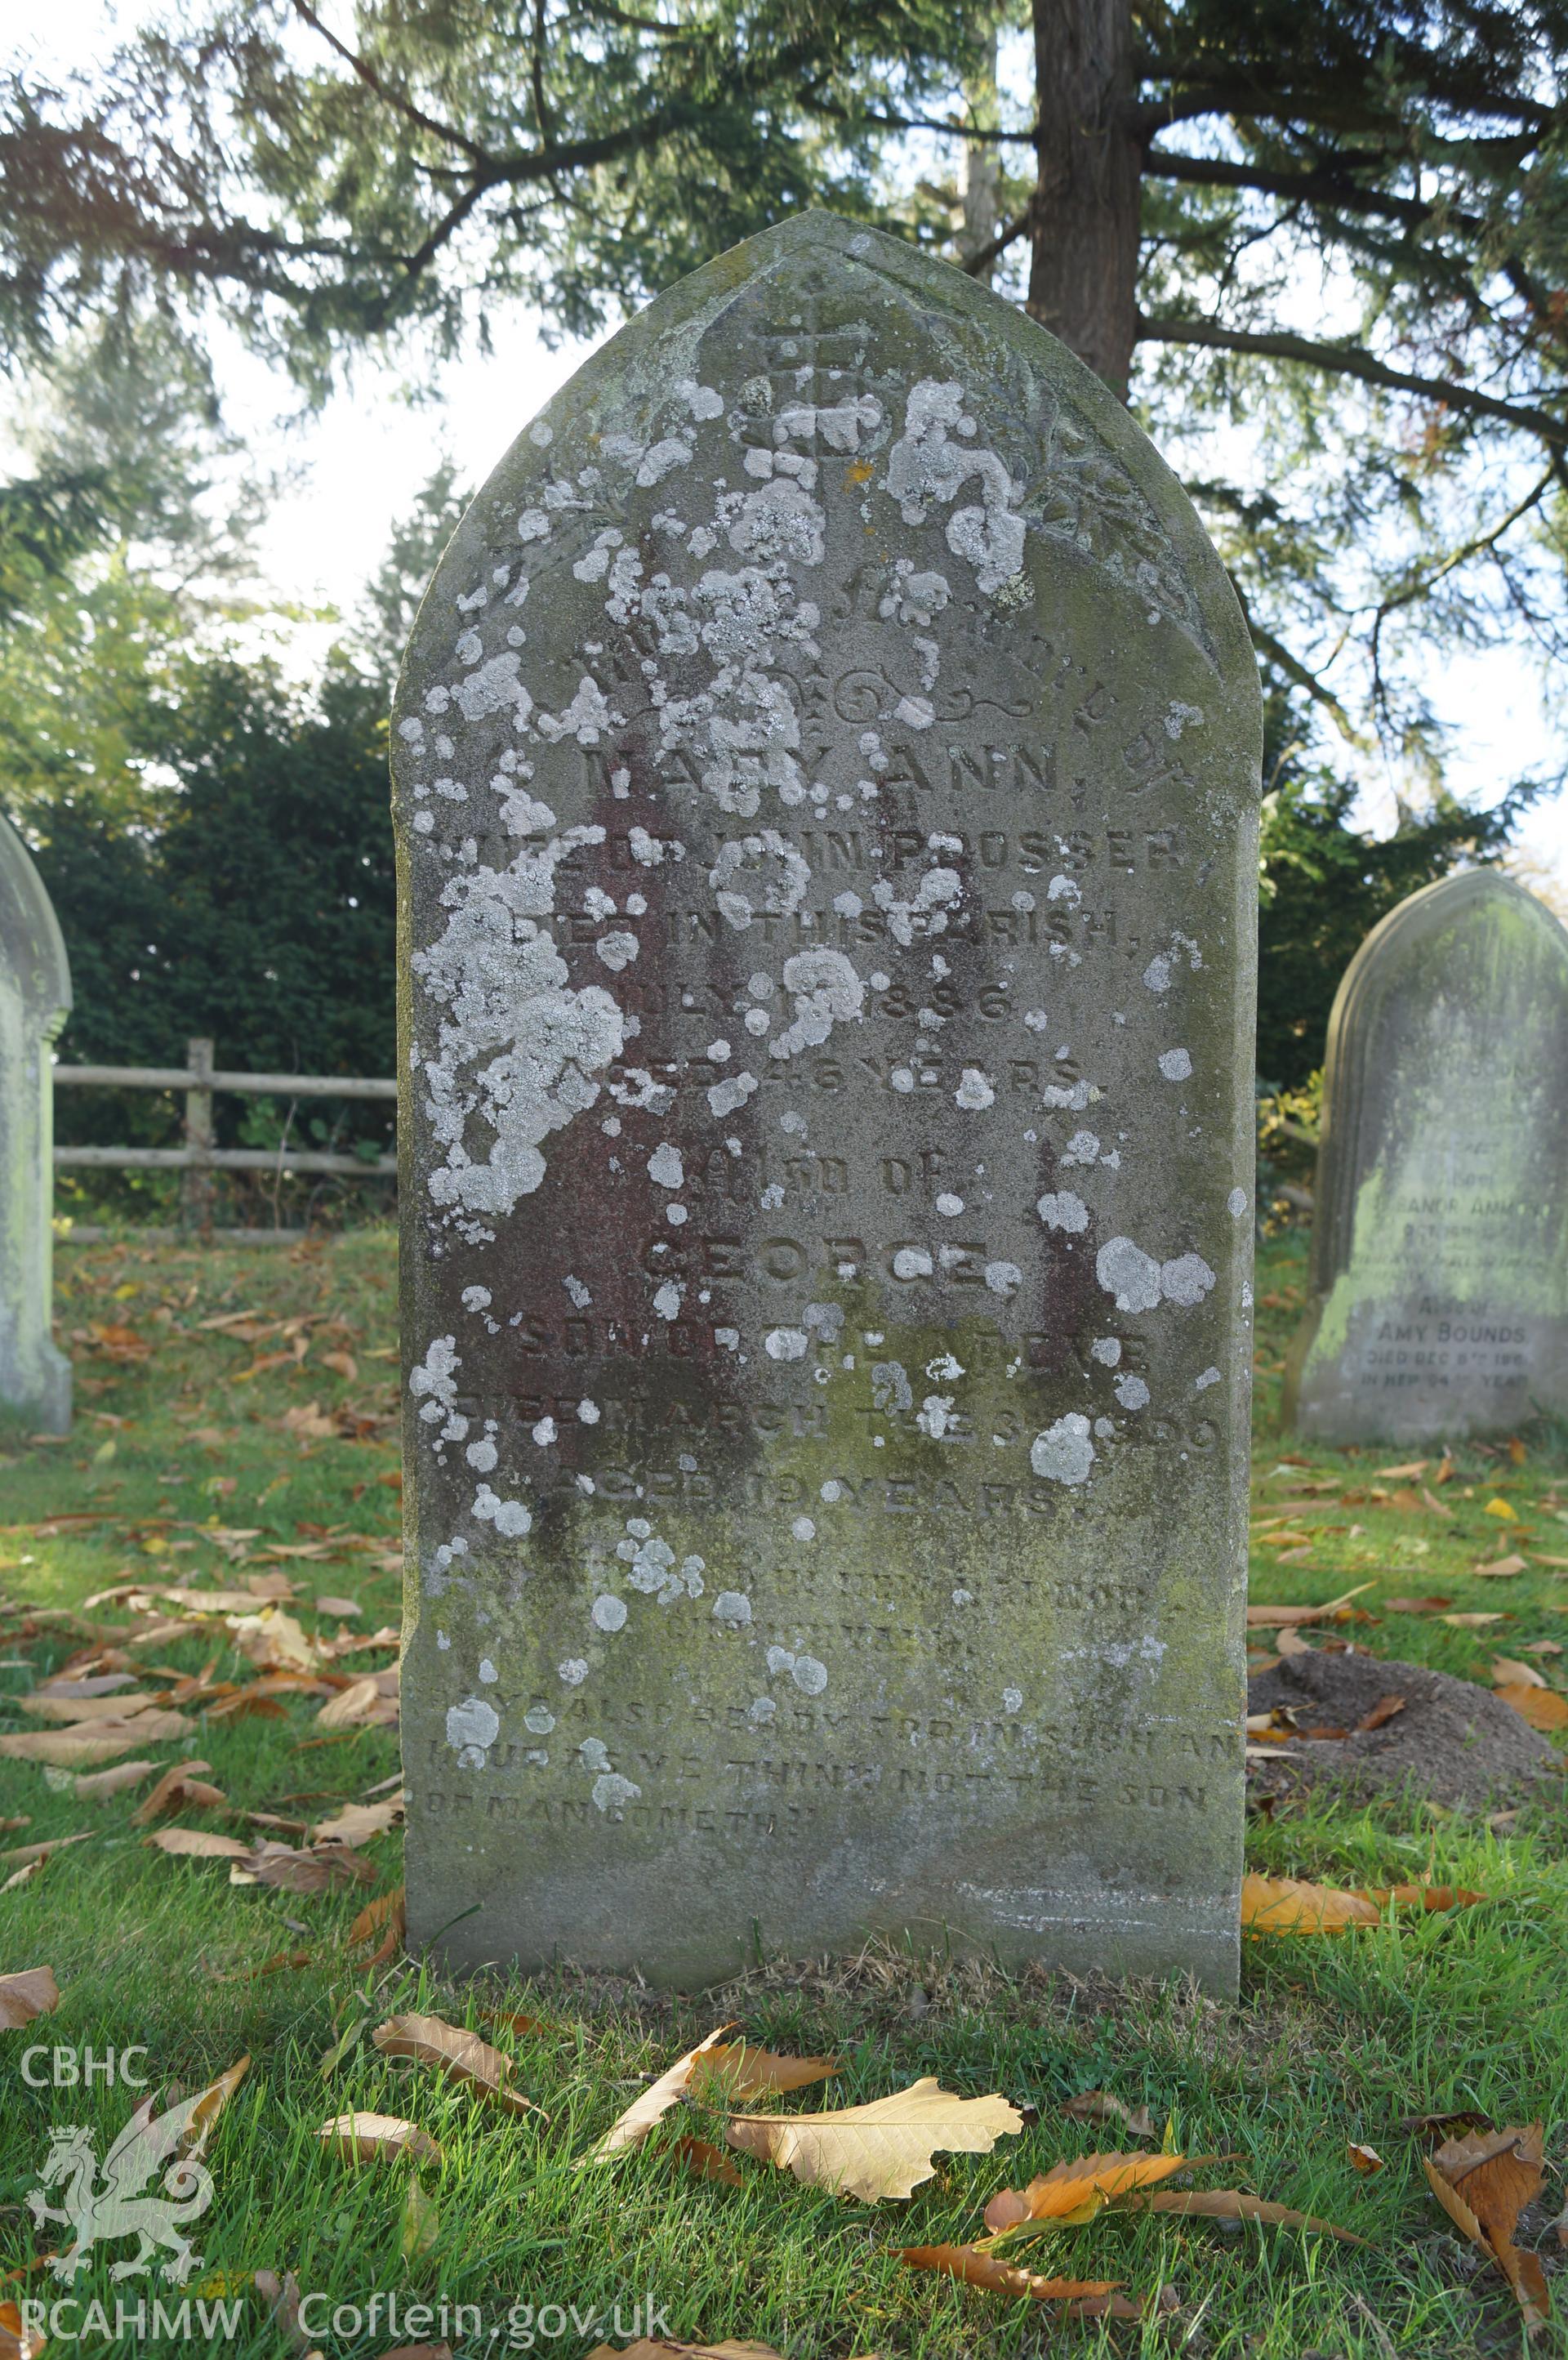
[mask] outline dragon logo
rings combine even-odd
[[[114,2142],[99,2169],[93,2133],[79,2125],[54,2128],[40,2173],[41,2186],[29,2191],[26,2200],[36,2225],[57,2222],[75,2233],[71,2248],[49,2258],[55,2278],[68,2282],[87,2267],[93,2245],[135,2236],[140,2241],[136,2254],[112,2266],[110,2275],[114,2280],[148,2272],[158,2248],[169,2250],[160,2276],[170,2284],[182,2285],[201,2265],[182,2229],[205,2212],[212,2202],[214,2183],[200,2155],[213,2113],[211,2091],[204,2091],[153,2118],[154,2095],[142,2102]],[[62,2207],[47,2203],[46,2191],[63,2182],[67,2190]],[[164,2165],[163,2196],[141,2192]]]

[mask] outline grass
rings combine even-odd
[[[807,1969],[768,1964],[724,1991],[674,1999],[581,1974],[452,1987],[408,1961],[357,1973],[341,1939],[365,1895],[310,1896],[228,1885],[222,1863],[172,1861],[140,1843],[132,1795],[83,1803],[37,1765],[0,1761],[0,1815],[28,1818],[11,1843],[92,1829],[95,1836],[0,1898],[0,1972],[49,1961],[63,1992],[57,2013],[0,2038],[0,2267],[24,2264],[37,2248],[24,2205],[53,2122],[90,2123],[103,2154],[136,2095],[122,2087],[28,2089],[19,2072],[23,2048],[147,2049],[147,2071],[190,2092],[246,2051],[254,2062],[210,2146],[217,2197],[194,2234],[212,2287],[267,2267],[329,2299],[299,2348],[357,2355],[443,2333],[407,2306],[445,2303],[456,2351],[579,2356],[652,2295],[676,2336],[755,2338],[802,2360],[1075,2351],[1369,2360],[1519,2351],[1518,2320],[1498,2278],[1473,2267],[1429,2193],[1401,2114],[1471,2105],[1507,2124],[1542,2118],[1560,2169],[1568,2135],[1568,1815],[1544,1799],[1497,1830],[1483,1816],[1313,1805],[1248,1822],[1249,1866],[1348,1885],[1392,1883],[1422,1874],[1487,1891],[1488,1907],[1323,1938],[1248,1944],[1240,2004],[1217,2006],[1183,1989],[1085,1983],[879,1949]],[[256,1531],[230,1551],[321,1547],[288,1564],[308,1628],[317,1590],[356,1597],[363,1630],[397,1618],[394,1246],[385,1232],[284,1252],[186,1251],[126,1242],[62,1250],[58,1307],[78,1366],[78,1429],[63,1446],[0,1441],[0,1587],[14,1599],[68,1607],[124,1579],[237,1579],[211,1532]],[[1532,1435],[1524,1456],[1462,1453],[1436,1515],[1377,1474],[1389,1454],[1298,1450],[1277,1433],[1279,1360],[1304,1289],[1301,1241],[1286,1237],[1262,1258],[1255,1491],[1263,1544],[1278,1492],[1338,1477],[1342,1492],[1291,1503],[1294,1556],[1254,1550],[1254,1596],[1311,1603],[1372,1579],[1362,1607],[1411,1590],[1510,1618],[1477,1633],[1422,1612],[1353,1626],[1356,1644],[1485,1680],[1496,1649],[1567,1637],[1568,1582],[1544,1565],[1499,1581],[1471,1569],[1523,1530],[1526,1552],[1568,1556],[1568,1460]],[[965,2095],[996,2089],[1039,2115],[990,2158],[949,2158],[907,2206],[845,2203],[747,2164],[740,2190],[683,2176],[670,2150],[674,2128],[722,2135],[691,2116],[611,2166],[575,2169],[575,2159],[654,2072],[727,2016],[755,2039],[844,2059],[829,2103],[866,2101],[926,2072]],[[1209,2181],[1239,2184],[1356,2230],[1369,2245],[1166,2218],[1105,2219],[1048,2245],[1036,2266],[1177,2291],[1181,2311],[1138,2324],[1060,2325],[1039,2308],[905,2271],[896,2247],[974,2234],[989,2195],[1115,2136],[1062,2117],[1063,2098],[1099,2086],[1171,2118],[1183,2150],[1240,2156]],[[280,1717],[205,1724],[198,1749],[234,1806],[316,1819],[396,1771],[396,1740],[377,1730],[312,1744],[314,1701],[294,1699]],[[548,2116],[517,2117],[359,2039],[326,2071],[342,2035],[397,2010],[432,2011],[491,2032]],[[438,2216],[433,2248],[407,2259],[401,2228],[409,2163],[357,2168],[321,2150],[318,2125],[348,2107],[414,2117],[444,2149],[419,2176]],[[25,1690],[82,1643],[11,1619],[0,1699]],[[237,2331],[211,2348],[278,2355],[290,2347],[254,2293],[238,2293]],[[84,2300],[152,2300],[157,2281],[110,2282],[111,2245],[72,2290]],[[245,1345],[201,1323],[241,1310],[296,1327]],[[329,2321],[397,2289],[398,2333]],[[498,2004],[547,2020],[538,2035],[498,2034],[478,2012]],[[176,2351],[180,2337],[108,2333],[78,2349]],[[187,1671],[212,1651],[191,1638],[144,1652]],[[1524,2223],[1552,2267],[1554,2197]],[[395,1833],[372,1844],[382,1892],[398,1881]],[[224,1980],[302,1948],[310,1964],[252,1980]],[[1363,2178],[1346,2155],[1352,2139],[1376,2147],[1387,2168]],[[54,2296],[38,2272],[0,2290]],[[1568,2351],[1560,2323],[1531,2348]]]

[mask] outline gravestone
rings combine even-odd
[[[408,1598],[404,1697],[409,1929],[460,1960],[567,1958],[677,1983],[714,1978],[757,1953],[844,1948],[875,1928],[997,1955],[1236,1979],[1258,694],[1239,608],[1192,507],[1126,412],[1065,349],[998,298],[899,243],[816,213],[768,232],[667,292],[593,358],[520,436],[466,514],[420,610],[393,716],[402,906],[403,1254]]]
[[[1287,1371],[1286,1415],[1304,1437],[1422,1444],[1511,1430],[1540,1410],[1568,1411],[1568,933],[1536,898],[1492,870],[1449,876],[1407,899],[1366,938],[1343,978],[1330,1019],[1307,1316],[1293,1345]]]
[[[52,1088],[49,1049],[71,1005],[70,971],[60,931],[44,886],[22,840],[0,816],[0,1405],[23,1414],[32,1430],[62,1435],[71,1426],[71,1364],[51,1341],[52,1262]]]

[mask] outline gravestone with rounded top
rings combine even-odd
[[[63,941],[46,890],[20,836],[0,816],[0,1404],[21,1414],[35,1431],[63,1435],[71,1426],[71,1363],[51,1341],[52,1264],[52,1088],[50,1048],[71,1006],[71,978]]]
[[[995,296],[895,241],[811,213],[724,256],[660,298],[588,364],[517,440],[465,516],[421,607],[393,716],[401,872],[409,1928],[463,1960],[567,1958],[681,1983],[884,1932],[1002,1955],[1235,1981],[1237,1957],[1258,690],[1237,603],[1185,497],[1121,407],[1057,342]]]
[[[1286,1415],[1302,1434],[1328,1440],[1427,1444],[1511,1430],[1541,1410],[1568,1411],[1568,934],[1542,902],[1497,872],[1480,869],[1450,876],[1408,898],[1367,936],[1345,974],[1330,1019],[1307,1316],[1293,1345],[1287,1373]]]

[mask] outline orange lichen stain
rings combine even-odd
[[[869,480],[874,473],[874,464],[869,462],[856,462],[850,464],[845,470],[845,480],[847,485],[860,485]]]

